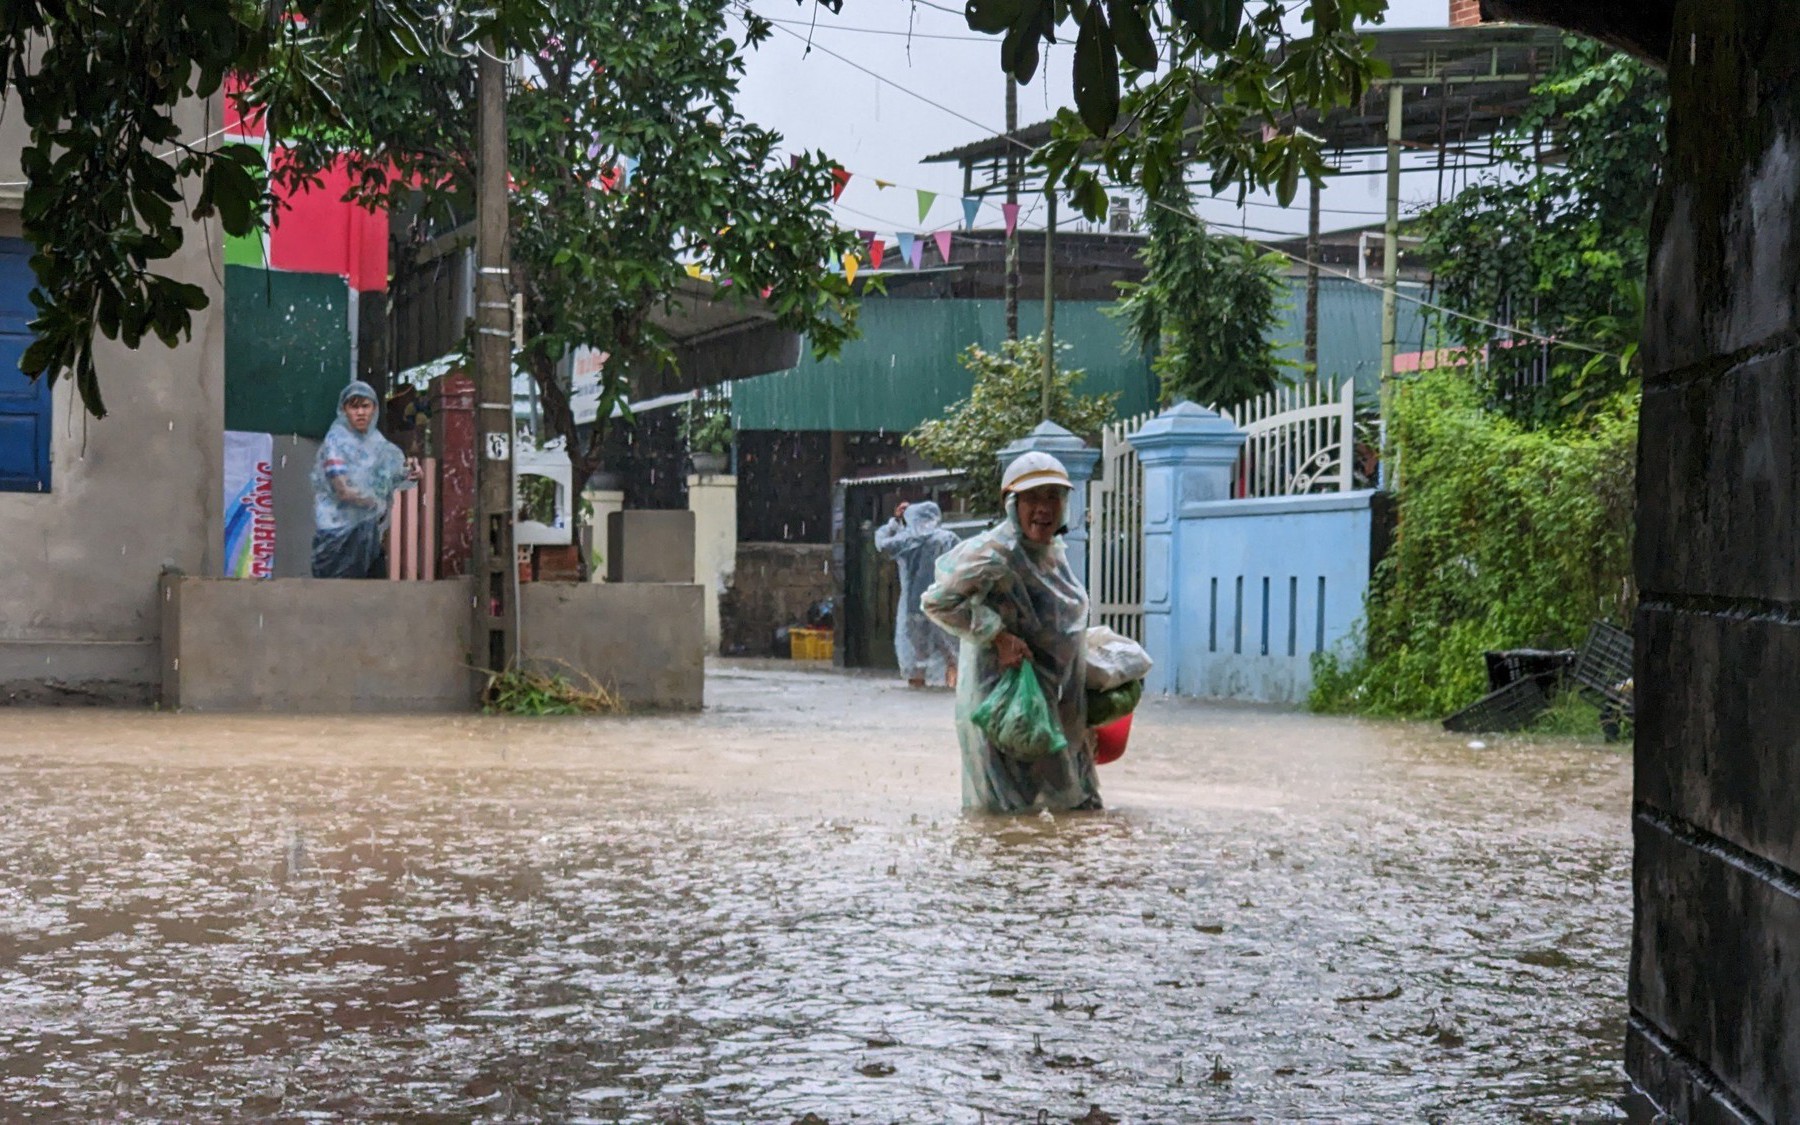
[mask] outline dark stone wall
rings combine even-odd
[[[1800,5],[1752,0],[1680,0],[1671,37],[1669,163],[1653,222],[1639,473],[1636,771],[1634,901],[1627,1067],[1635,1082],[1676,1122],[1800,1122],[1800,512],[1800,229],[1795,222],[1800,170]]]
[[[731,584],[721,597],[721,650],[725,655],[787,656],[787,651],[775,652],[774,633],[779,626],[805,625],[809,608],[834,596],[837,584],[831,569],[832,549],[829,544],[740,542]]]

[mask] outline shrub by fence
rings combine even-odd
[[[1314,664],[1314,709],[1441,718],[1485,692],[1484,650],[1576,647],[1595,618],[1628,624],[1635,597],[1630,565],[1638,404],[1634,397],[1607,404],[1579,425],[1532,430],[1481,408],[1479,392],[1457,371],[1435,371],[1405,383],[1395,395],[1392,425],[1399,470],[1398,529],[1393,548],[1377,569],[1366,607],[1362,656],[1321,655]]]

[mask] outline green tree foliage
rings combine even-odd
[[[1144,282],[1117,282],[1123,297],[1108,312],[1121,320],[1139,349],[1151,357],[1165,404],[1179,398],[1221,408],[1232,408],[1272,389],[1281,376],[1271,335],[1279,319],[1280,256],[1257,253],[1246,241],[1212,234],[1192,213],[1184,189],[1148,211],[1149,236],[1139,256],[1147,268]]]
[[[1550,422],[1594,409],[1637,380],[1636,343],[1641,330],[1649,212],[1664,151],[1662,126],[1667,100],[1666,80],[1651,67],[1588,40],[1569,38],[1567,61],[1537,88],[1527,114],[1497,142],[1505,157],[1503,170],[1419,217],[1418,224],[1443,303],[1460,311],[1563,341],[1548,347],[1549,381],[1542,386],[1519,386],[1523,373],[1545,355],[1541,345],[1463,318],[1448,318],[1445,331],[1462,346],[1486,350],[1485,376],[1490,403],[1527,422]]]
[[[1484,651],[1520,647],[1574,647],[1595,618],[1628,621],[1636,597],[1630,576],[1637,418],[1636,396],[1618,394],[1596,405],[1584,422],[1530,428],[1484,408],[1480,392],[1460,371],[1434,371],[1400,385],[1394,399],[1393,438],[1407,476],[1399,498],[1399,532],[1393,550],[1377,569],[1365,612],[1365,655],[1349,662],[1328,654],[1315,661],[1314,707],[1416,717],[1442,717],[1485,693]]]
[[[727,33],[728,0],[549,0],[545,22],[531,34],[525,81],[508,99],[511,174],[510,247],[514,281],[525,296],[524,363],[538,385],[552,430],[566,439],[575,480],[584,480],[600,465],[601,425],[579,438],[560,361],[580,344],[607,352],[598,415],[604,421],[627,393],[628,375],[672,363],[670,343],[651,317],[674,300],[767,301],[780,325],[805,333],[820,356],[834,353],[855,331],[856,307],[845,279],[824,267],[858,245],[853,233],[838,230],[830,213],[833,163],[821,153],[777,154],[780,136],[744,119],[734,105],[746,57]],[[475,173],[474,59],[442,54],[398,77],[353,68],[345,85],[341,129],[313,130],[302,136],[286,174],[304,178],[347,150],[358,192],[370,200],[406,201],[419,184],[427,217],[472,198]],[[746,41],[753,47],[768,38],[769,24],[750,16]],[[712,280],[691,279],[690,264]]]
[[[172,347],[191,333],[191,314],[207,306],[205,292],[158,271],[183,244],[182,214],[217,218],[227,234],[245,234],[265,226],[269,203],[260,178],[261,153],[245,145],[216,145],[180,128],[175,111],[185,101],[213,97],[230,71],[260,72],[276,57],[295,59],[286,83],[264,83],[261,96],[275,121],[328,119],[346,62],[387,77],[427,54],[437,23],[437,8],[417,0],[369,0],[353,4],[315,0],[9,0],[0,6],[0,73],[31,134],[20,159],[27,182],[22,209],[23,234],[35,245],[34,341],[20,361],[26,375],[52,380],[72,377],[89,412],[104,417],[104,398],[92,348],[96,333],[134,347],[151,336]],[[509,35],[515,19],[531,16],[534,1],[489,4],[470,27],[475,34]]]
[[[1060,180],[1089,219],[1102,216],[1108,204],[1103,180],[1140,186],[1154,199],[1197,152],[1211,168],[1214,191],[1230,186],[1270,188],[1285,205],[1293,199],[1302,175],[1321,179],[1327,172],[1320,137],[1300,127],[1301,112],[1352,104],[1385,69],[1373,59],[1356,26],[1382,20],[1388,0],[1198,0],[970,0],[965,10],[970,29],[1001,36],[1001,68],[1021,82],[1030,82],[1040,62],[1040,41],[1052,42],[1074,30],[1072,73],[1076,110],[1058,112],[1051,141],[1033,157]]]
[[[975,377],[969,397],[949,408],[944,417],[923,422],[902,440],[934,464],[965,474],[960,490],[980,508],[996,512],[1001,508],[999,451],[1042,423],[1043,339],[1037,336],[1004,342],[997,353],[971,344],[958,359]],[[1075,434],[1090,438],[1115,417],[1118,391],[1092,397],[1076,393],[1084,371],[1058,368],[1051,385],[1050,419]]]

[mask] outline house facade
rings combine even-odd
[[[191,338],[172,350],[153,340],[134,350],[112,341],[97,341],[96,360],[109,411],[105,419],[88,418],[68,382],[49,387],[26,380],[16,367],[30,336],[31,246],[22,238],[20,153],[29,136],[21,114],[0,115],[0,530],[0,703],[48,701],[147,702],[157,695],[160,632],[157,582],[164,571],[216,574],[222,556],[222,435],[225,406],[225,301],[220,233],[213,223],[191,222],[182,249],[162,266],[171,276],[205,291],[209,307],[193,315]],[[187,105],[177,114],[184,138],[202,138],[221,117],[217,100]]]

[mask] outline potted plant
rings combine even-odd
[[[690,403],[684,426],[686,440],[695,473],[702,476],[720,474],[725,471],[734,434],[731,423],[729,397],[708,388]]]

